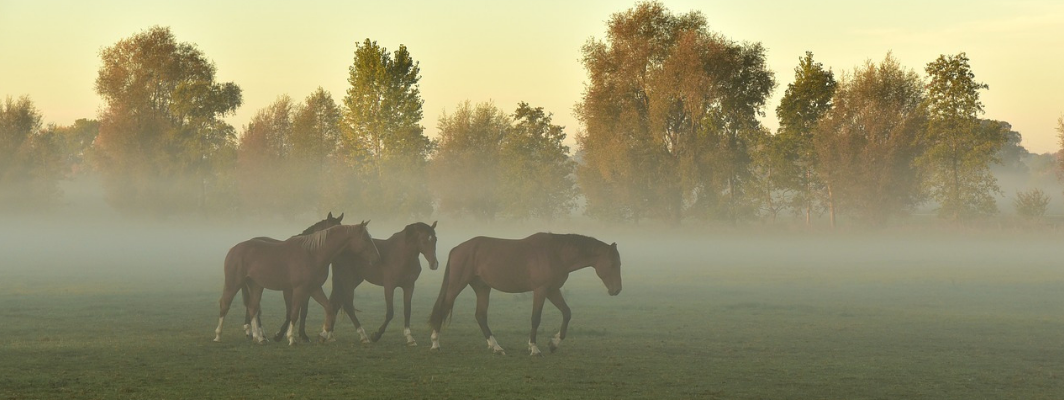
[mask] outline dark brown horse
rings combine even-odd
[[[344,216],[343,212],[339,217],[334,217],[330,211],[326,218],[310,226],[296,236],[307,235],[341,224]],[[251,314],[246,312],[244,325],[245,333],[248,338],[252,338],[250,325],[252,318]],[[241,291],[243,302],[246,308],[249,302],[249,291],[246,284]],[[262,240],[272,242],[280,242],[280,240],[267,237],[257,237],[252,240]],[[286,304],[290,303],[291,291],[282,291]],[[310,340],[302,329],[300,339],[305,342]],[[259,329],[261,330],[262,313],[260,308],[258,314]],[[276,341],[280,341],[284,334],[282,330],[275,338]],[[301,311],[306,313],[306,307]],[[321,305],[325,308],[325,303]]]
[[[549,300],[561,311],[563,320],[560,330],[550,342],[550,351],[555,351],[565,337],[572,312],[559,291],[571,272],[589,266],[593,267],[612,297],[621,291],[620,258],[616,243],[608,245],[594,238],[573,234],[537,233],[523,239],[516,240],[481,237],[470,239],[451,250],[445,270],[441,290],[430,317],[432,349],[439,350],[439,334],[443,323],[451,314],[455,299],[466,286],[472,286],[477,298],[475,315],[490,350],[498,354],[505,354],[487,325],[487,312],[491,288],[510,293],[534,292],[529,344],[530,355],[542,355],[536,344],[536,335],[540,322],[544,300]]]
[[[383,334],[394,315],[393,299],[395,288],[402,288],[404,297],[404,335],[409,346],[417,346],[410,330],[411,306],[415,283],[422,270],[419,255],[424,256],[431,270],[437,270],[436,243],[435,221],[432,225],[418,222],[407,226],[387,239],[373,239],[381,255],[381,262],[375,265],[367,263],[349,252],[343,252],[333,260],[332,292],[329,300],[334,314],[331,320],[335,322],[335,315],[342,307],[352,321],[363,343],[378,340]],[[379,330],[368,337],[356,316],[353,301],[355,288],[364,281],[383,287],[386,305],[386,317]],[[301,313],[300,330],[304,331],[306,311]],[[277,335],[281,334],[288,323],[286,320]],[[326,329],[331,332],[331,326]],[[306,303],[301,307],[307,307]]]
[[[225,282],[219,303],[220,311],[215,341],[219,341],[224,319],[235,296],[245,285],[249,291],[248,313],[252,316],[251,328],[254,340],[260,344],[265,341],[257,318],[263,289],[291,291],[291,304],[302,304],[308,296],[314,296],[322,304],[328,304],[321,287],[328,275],[328,266],[334,258],[347,248],[370,264],[380,262],[380,256],[366,228],[367,222],[356,225],[340,225],[309,235],[297,236],[281,242],[274,242],[258,239],[253,239],[239,243],[230,250],[225,261]],[[289,307],[288,314],[292,321],[299,319],[300,307]],[[289,344],[295,344],[293,323],[288,332]],[[333,314],[326,306],[326,318]],[[323,331],[323,338],[327,339],[327,333]]]

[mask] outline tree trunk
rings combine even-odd
[[[830,225],[833,230],[836,226],[835,209],[835,203],[833,195],[832,187],[831,183],[827,185],[828,193],[829,212],[830,218]]]

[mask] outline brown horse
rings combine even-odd
[[[341,224],[344,216],[343,212],[339,217],[334,217],[330,211],[326,218],[310,226],[296,236],[307,235]],[[244,327],[247,338],[252,338],[251,325],[252,315],[246,311]],[[241,290],[242,299],[246,309],[249,302],[249,291],[246,284]],[[280,242],[280,240],[267,237],[257,237],[252,240],[259,240],[271,242]],[[282,291],[286,304],[290,301],[291,291]],[[300,339],[306,343],[310,340],[302,329]],[[262,313],[260,308],[258,314],[259,329],[261,330]],[[276,336],[274,340],[279,341],[284,337],[283,331]],[[306,313],[306,307],[301,311]],[[321,305],[325,308],[325,303]]]
[[[375,265],[369,264],[348,252],[343,252],[333,260],[332,292],[329,301],[333,305],[331,309],[334,314],[331,320],[335,322],[335,315],[342,307],[351,320],[360,336],[363,343],[374,342],[380,339],[394,315],[393,297],[396,288],[402,288],[404,297],[404,335],[409,346],[417,346],[410,331],[411,305],[415,283],[422,270],[418,255],[425,256],[431,270],[435,270],[439,267],[436,255],[436,221],[431,225],[419,222],[407,226],[387,239],[374,239],[375,244],[381,254],[381,262]],[[356,315],[353,303],[354,289],[364,281],[384,287],[386,314],[384,322],[372,336],[367,336]],[[304,303],[300,326],[301,332],[305,330],[305,320],[307,303]],[[281,335],[288,322],[286,320],[277,335]],[[334,328],[330,326],[327,330],[331,332]]]
[[[380,256],[366,228],[368,221],[357,225],[340,225],[309,235],[297,236],[281,242],[274,242],[258,239],[253,239],[239,243],[230,250],[225,261],[225,282],[220,300],[219,323],[214,341],[219,341],[224,319],[237,292],[246,285],[249,291],[248,313],[252,316],[251,328],[254,340],[259,344],[265,341],[258,321],[258,313],[263,289],[280,290],[290,290],[292,294],[292,304],[302,304],[308,296],[314,296],[322,304],[328,304],[321,287],[328,275],[328,266],[339,253],[348,249],[371,264],[379,262]],[[300,307],[289,307],[288,314],[292,321],[299,319]],[[295,344],[293,323],[288,332],[289,344]],[[326,318],[332,315],[326,306]],[[327,339],[327,332],[323,332],[323,338]]]
[[[491,288],[510,293],[534,292],[529,349],[532,355],[542,355],[535,342],[545,300],[549,300],[561,311],[563,320],[560,330],[550,342],[550,351],[555,351],[565,337],[572,312],[559,291],[571,272],[589,266],[593,267],[612,297],[621,291],[620,258],[616,243],[608,245],[594,238],[573,234],[537,233],[523,239],[516,240],[481,237],[470,239],[451,250],[444,274],[441,290],[430,317],[432,349],[439,350],[439,334],[444,320],[450,316],[457,296],[467,285],[472,286],[477,298],[475,316],[490,349],[497,354],[505,354],[487,325],[487,310]]]

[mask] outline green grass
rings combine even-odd
[[[612,399],[621,398],[966,399],[993,398],[1016,399],[1059,398],[1064,391],[1064,271],[1055,260],[1056,238],[1033,239],[1017,244],[991,238],[932,241],[912,239],[859,241],[824,235],[793,242],[744,234],[742,238],[709,237],[671,247],[619,240],[624,261],[624,292],[611,298],[590,269],[576,272],[564,290],[574,314],[569,335],[559,352],[532,359],[526,352],[531,297],[493,292],[489,321],[507,356],[491,355],[473,318],[473,292],[468,289],[460,296],[452,321],[442,333],[442,353],[429,352],[427,314],[439,288],[441,271],[424,271],[415,298],[413,332],[421,347],[405,347],[400,314],[379,343],[362,346],[347,319],[338,320],[336,343],[289,346],[279,343],[255,346],[243,337],[239,298],[227,320],[222,343],[213,343],[221,276],[220,263],[227,245],[194,240],[182,244],[199,252],[159,245],[135,254],[40,252],[9,245],[0,288],[0,399],[61,398],[535,398]],[[355,298],[362,322],[372,332],[383,318],[382,289],[364,284]],[[542,349],[561,323],[558,311],[548,304],[539,336]],[[276,329],[282,310],[279,293],[268,293],[265,308],[267,331]],[[316,305],[308,323],[315,332],[322,316]],[[440,247],[441,259],[453,243]]]

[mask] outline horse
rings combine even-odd
[[[266,343],[258,318],[258,314],[262,292],[266,288],[273,290],[290,290],[292,294],[292,304],[302,304],[308,296],[313,296],[322,304],[328,304],[321,287],[328,275],[328,266],[339,253],[348,249],[371,264],[379,262],[380,256],[366,227],[368,222],[355,225],[339,225],[308,235],[292,237],[284,241],[273,242],[259,239],[252,239],[236,244],[227,254],[224,265],[225,281],[219,303],[220,309],[215,341],[219,341],[224,320],[235,294],[246,285],[249,292],[248,313],[253,316],[251,326],[254,342]],[[290,320],[294,321],[299,317],[300,307],[289,307],[288,313]],[[289,345],[295,345],[294,322],[288,329]],[[328,332],[322,332],[322,339],[328,339]],[[331,314],[326,306],[326,319]]]
[[[342,212],[339,217],[334,217],[330,211],[326,218],[312,225],[304,230],[299,234],[294,236],[308,235],[341,224],[344,216]],[[252,315],[246,311],[244,325],[245,333],[248,338],[252,338],[251,325]],[[242,299],[246,309],[249,302],[249,291],[246,285],[241,289]],[[280,242],[280,240],[267,237],[257,237],[252,240],[257,240],[273,242]],[[287,305],[290,299],[291,291],[284,291],[283,294]],[[310,341],[302,329],[300,339],[305,342]],[[281,332],[273,339],[278,342],[283,338],[285,332]],[[262,312],[260,307],[258,314],[259,329],[261,329]],[[306,307],[301,311],[306,313]],[[321,305],[325,308],[325,303]]]
[[[395,288],[402,288],[404,297],[404,333],[409,347],[418,345],[410,332],[411,309],[414,286],[422,270],[418,254],[425,256],[431,270],[436,270],[439,264],[436,255],[436,222],[430,225],[421,222],[410,224],[387,239],[374,239],[374,243],[381,253],[381,262],[375,265],[365,263],[349,252],[343,252],[333,260],[332,290],[329,301],[333,315],[331,320],[335,322],[335,316],[340,310],[341,306],[351,320],[360,336],[362,343],[376,342],[380,339],[394,315],[393,299]],[[386,310],[385,320],[378,330],[368,337],[356,315],[353,303],[354,289],[364,281],[384,287]],[[300,323],[301,333],[305,328],[306,311],[303,311]],[[289,322],[285,321],[278,333],[280,335]],[[308,305],[305,302],[302,306],[305,310]],[[330,325],[328,332],[334,330]]]
[[[522,239],[505,239],[485,237],[476,237],[460,244],[450,251],[440,291],[430,317],[432,350],[440,351],[439,337],[443,322],[451,316],[456,297],[467,285],[472,286],[477,298],[475,316],[490,349],[496,354],[506,355],[487,325],[487,312],[491,288],[510,293],[534,292],[529,347],[530,354],[534,356],[542,355],[535,342],[545,298],[555,305],[563,316],[560,330],[550,341],[550,352],[556,351],[566,335],[571,312],[560,290],[571,272],[591,265],[606,287],[610,296],[618,295],[622,288],[620,269],[621,263],[616,243],[607,244],[591,237],[574,234],[537,233]]]

